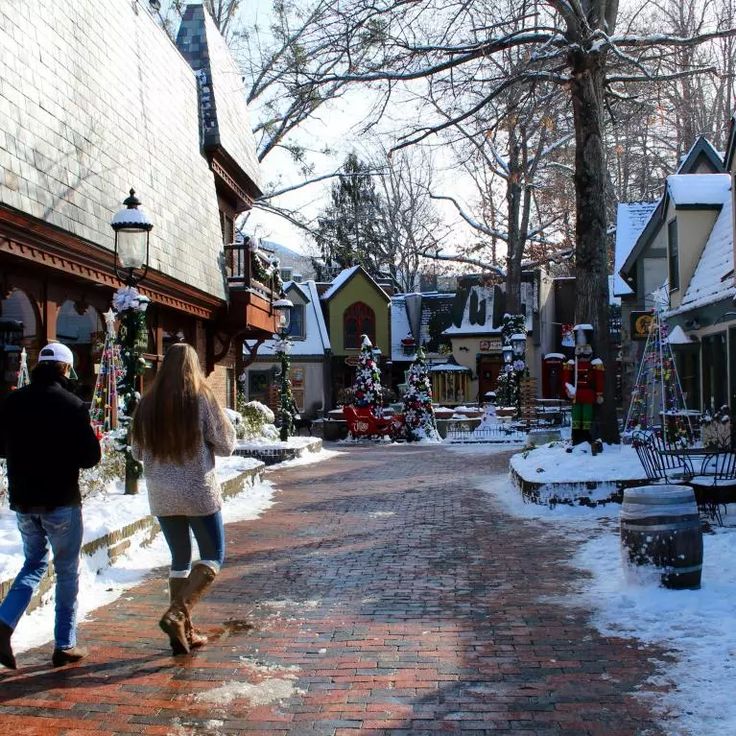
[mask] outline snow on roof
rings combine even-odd
[[[402,339],[412,335],[408,314],[406,308],[406,302],[404,294],[391,297],[391,307],[390,311],[391,327],[391,358],[394,362],[399,361],[407,362],[415,360],[417,352],[413,349],[409,355],[400,344]]]
[[[633,293],[632,289],[628,286],[619,273],[639,237],[643,231],[657,206],[657,202],[630,202],[626,203],[619,203],[617,211],[616,228],[614,281],[612,295],[620,296]]]
[[[733,272],[734,268],[732,210],[731,197],[726,196],[721,210],[704,248],[680,306],[666,313],[666,316],[672,316],[728,298],[733,297],[736,292]]]
[[[289,281],[284,284],[284,293],[292,292],[292,297],[296,297],[295,291],[304,297],[305,340],[292,339],[291,356],[322,356],[331,346],[315,283],[312,279],[299,283]],[[258,356],[270,356],[275,354],[275,340],[267,340],[258,350]],[[299,299],[291,298],[295,305],[300,303]]]
[[[460,372],[471,373],[472,371],[468,368],[464,366],[460,365],[456,363],[443,363],[429,366],[429,372]]]
[[[493,328],[494,306],[494,286],[475,284],[470,287],[464,306],[462,320],[460,326],[452,324],[443,331],[443,335],[478,335],[497,334],[501,332],[500,327]],[[485,318],[483,322],[476,322],[477,315],[482,313],[485,308]],[[471,305],[474,301],[473,296],[477,299],[477,307],[471,315]]]
[[[672,345],[678,345],[689,344],[693,342],[692,338],[686,334],[681,326],[677,324],[671,331],[665,341]]]
[[[333,279],[330,286],[322,295],[322,299],[326,300],[332,297],[336,292],[356,271],[360,269],[360,265],[357,265],[343,270]]]
[[[667,190],[670,197],[676,206],[691,205],[722,205],[727,197],[730,190],[731,177],[727,174],[701,174],[697,175],[670,175],[667,179]]]

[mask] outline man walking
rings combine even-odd
[[[88,652],[76,643],[76,616],[80,554],[82,539],[81,497],[79,487],[79,469],[92,467],[100,461],[101,450],[84,403],[68,389],[68,380],[73,371],[73,352],[62,343],[51,343],[41,350],[37,365],[32,372],[30,385],[11,393],[0,408],[0,456],[6,457],[10,508],[16,512],[18,528],[22,538],[25,561],[0,607],[0,664],[13,669],[17,668],[10,641],[12,634],[48,567],[49,545],[52,551],[56,576],[55,643],[51,664],[57,667],[82,659]]]

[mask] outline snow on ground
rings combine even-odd
[[[556,442],[513,456],[511,463],[513,468],[526,481],[538,483],[556,483],[570,481],[580,482],[593,481],[603,481],[644,480],[646,475],[633,447],[629,445],[604,445],[603,453],[593,456],[590,451],[590,445],[586,442],[575,446],[571,453],[567,453],[561,443]]]
[[[511,481],[497,478],[476,480],[478,487],[492,494],[508,513],[532,521],[543,532],[544,528],[576,538],[580,545],[572,564],[592,575],[579,578],[577,595],[556,601],[567,605],[588,607],[593,613],[591,622],[604,635],[630,637],[662,647],[676,656],[678,661],[662,663],[659,674],[651,679],[651,686],[672,688],[668,693],[642,694],[663,720],[663,727],[669,736],[691,736],[715,733],[736,733],[736,700],[733,696],[733,683],[736,678],[736,619],[733,608],[736,597],[736,566],[728,563],[736,559],[736,505],[731,505],[723,527],[704,535],[704,561],[701,590],[671,590],[659,587],[659,575],[643,568],[633,571],[623,565],[619,537],[619,506],[615,504],[594,507],[558,505],[553,508],[525,502]],[[592,476],[591,462],[619,458],[620,470],[628,466],[626,447],[620,453],[607,447],[602,456],[574,455],[561,475],[568,480]],[[517,454],[514,463],[522,462]]]
[[[169,552],[161,533],[157,534],[151,543],[142,546],[151,532],[147,530],[134,533],[129,549],[110,566],[107,547],[100,549],[90,556],[83,556],[80,566],[80,590],[78,600],[78,621],[94,620],[94,611],[120,597],[151,574],[154,569],[168,566],[170,562]],[[122,482],[111,484],[106,493],[85,500],[83,510],[85,543],[150,515],[145,481],[141,481],[138,495],[124,495]],[[18,653],[52,641],[54,619],[53,590],[44,596],[44,605],[21,618],[12,639],[14,650]],[[245,486],[243,492],[224,501],[222,510],[225,523],[256,519],[274,503],[275,488],[269,481]],[[4,506],[0,511],[0,580],[11,579],[22,566],[23,556],[14,513]],[[232,456],[228,458],[217,458],[217,472],[221,482],[233,477],[243,470],[257,466],[260,462],[251,458]],[[275,465],[272,469],[324,461],[340,453],[326,450],[302,458]],[[161,579],[161,589],[164,594],[167,589],[167,575],[158,573]]]

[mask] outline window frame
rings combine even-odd
[[[367,304],[361,301],[357,301],[348,306],[343,313],[343,347],[347,350],[361,349],[360,338],[360,334],[366,334],[374,346],[376,341],[376,318],[375,311]],[[348,323],[355,322],[355,331],[354,340],[355,344],[349,344],[348,335]],[[353,342],[352,338],[349,343]]]

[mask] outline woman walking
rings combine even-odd
[[[205,381],[196,351],[188,344],[174,344],[168,351],[151,387],[142,398],[134,415],[132,435],[132,450],[134,457],[143,462],[151,512],[157,517],[170,550],[172,560],[169,581],[170,605],[158,624],[169,637],[174,654],[183,654],[206,643],[207,638],[193,630],[190,611],[212,584],[224,560],[224,530],[221,512],[221,493],[215,470],[215,455],[229,456],[235,447],[235,431]],[[200,559],[192,565],[191,530],[197,543]]]

